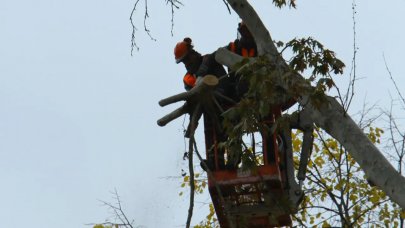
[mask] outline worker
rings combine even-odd
[[[191,38],[187,37],[182,41],[177,43],[174,49],[174,52],[176,63],[183,63],[187,71],[187,72],[183,78],[183,82],[186,90],[189,90],[195,86],[198,80],[208,74],[213,75],[219,78],[225,75],[225,77],[220,80],[216,90],[226,96],[230,94],[232,89],[229,82],[229,77],[226,77],[226,73],[224,67],[215,60],[215,53],[204,55],[202,55],[194,49]],[[224,150],[220,148],[216,148],[218,152],[218,164],[215,164],[215,159],[213,150],[220,142],[224,142],[227,140],[227,136],[223,131],[223,129],[218,129],[214,127],[215,125],[212,119],[208,117],[208,115],[204,113],[204,126],[206,146],[208,158],[205,162],[210,170],[219,169],[224,169],[225,165],[224,158]],[[227,109],[227,105],[225,101],[219,99],[219,102],[223,109]],[[221,121],[222,117],[218,116],[218,120]],[[222,126],[221,122],[220,126]]]
[[[175,47],[174,52],[176,63],[182,62],[186,68],[187,72],[183,78],[184,86],[187,91],[194,87],[199,77],[203,77],[208,74],[213,75],[219,78],[228,75],[222,65],[218,63],[215,59],[215,52],[211,54],[202,55],[194,49],[191,38],[187,37],[182,41],[177,43]],[[225,77],[220,80],[218,87],[218,90],[224,95],[228,95],[232,89],[229,84],[229,77]]]
[[[239,23],[238,22],[238,27],[237,29],[238,33],[238,37],[234,41],[229,43],[228,48],[231,51],[235,53],[244,57],[256,57],[257,55],[257,46],[255,42],[254,38],[244,22],[243,21]]]
[[[244,22],[243,22],[238,23],[237,34],[238,37],[232,42],[230,42],[226,48],[232,52],[246,58],[251,57],[257,57],[257,47],[254,38]],[[246,79],[244,80],[241,79],[240,75],[236,75],[230,72],[230,78],[231,84],[234,89],[234,93],[231,97],[236,101],[239,102],[243,95],[248,91],[249,87],[248,81]]]
[[[229,43],[226,47],[228,50],[243,57],[257,57],[257,47],[254,38],[244,22],[238,23],[237,32],[237,37],[234,41]],[[249,87],[248,79],[244,78],[244,80],[241,76],[234,73],[228,68],[228,72],[230,76],[230,83],[233,88],[232,93],[230,97],[237,102],[239,102],[247,91],[248,91]],[[228,153],[227,169],[234,169],[238,167],[241,161],[242,147],[241,149],[242,142],[241,138],[229,146],[233,149]],[[234,122],[238,122],[237,118]]]
[[[246,58],[252,57],[256,57],[258,55],[257,46],[253,36],[245,23],[242,20],[238,25],[237,32],[238,30],[238,38],[228,44],[227,49],[234,53]],[[230,73],[230,76],[232,85],[235,89],[235,93],[232,98],[238,101],[248,92],[249,88],[248,78],[241,78],[240,75],[237,75]],[[263,131],[265,132],[261,132],[263,139],[266,139],[266,143],[264,146],[267,153],[267,159],[269,163],[275,162],[275,151],[278,150],[277,134],[272,133]],[[281,112],[287,109],[296,103],[295,99],[292,99],[285,104],[276,105],[271,108],[270,114],[262,120],[267,124],[270,130],[276,118],[281,117]],[[230,160],[235,163],[240,162],[240,158],[233,158],[238,155],[231,156]]]

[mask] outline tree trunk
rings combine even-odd
[[[402,208],[405,209],[405,178],[399,174],[377,148],[368,138],[351,118],[344,111],[341,105],[333,97],[327,97],[328,102],[326,102],[318,108],[313,107],[308,101],[309,97],[304,94],[299,101],[302,106],[304,106],[304,111],[308,112],[315,124],[323,129],[342,144],[350,153],[366,174],[367,178],[380,188],[395,202]],[[257,44],[259,54],[264,55],[271,61],[287,72],[287,63],[283,60],[274,44],[269,32],[265,27],[258,15],[250,5],[247,0],[226,0],[246,24],[254,37]],[[225,49],[218,49],[216,57],[217,61],[229,67],[233,67],[241,58],[234,57],[236,56]],[[300,75],[291,74],[291,76],[296,76],[304,78]],[[283,85],[284,89],[288,89],[288,85]]]

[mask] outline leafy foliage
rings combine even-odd
[[[274,110],[288,103],[294,103],[294,100],[306,95],[310,96],[310,101],[315,107],[319,107],[326,102],[325,92],[335,85],[331,77],[331,73],[336,74],[343,74],[344,63],[335,56],[334,52],[327,49],[318,41],[312,38],[301,39],[294,39],[286,44],[282,42],[275,42],[279,48],[284,47],[281,53],[288,48],[291,48],[294,55],[290,61],[290,65],[276,64],[272,63],[265,57],[260,57],[256,58],[254,63],[251,63],[246,59],[237,65],[234,69],[239,69],[238,74],[240,78],[239,84],[248,84],[249,88],[239,103],[235,106],[224,113],[224,126],[230,139],[227,145],[229,147],[234,144],[233,140],[240,138],[244,134],[248,134],[259,131],[262,132],[275,131],[276,125],[270,130],[268,125],[263,123]],[[296,73],[312,69],[312,75],[307,79],[303,79]],[[315,82],[315,88],[310,84]],[[284,87],[288,84],[288,88]]]
[[[325,49],[323,45],[318,41],[310,37],[308,38],[294,39],[288,42],[285,46],[285,48],[291,48],[295,55],[290,61],[290,65],[293,69],[297,71],[302,72],[308,68],[312,68],[312,77],[315,77],[316,75],[327,76],[331,71],[335,74],[343,74],[344,63],[336,57],[334,52],[328,49]]]
[[[201,176],[201,173],[195,173],[194,178],[195,178],[194,181],[195,192],[199,194],[202,194],[207,185],[207,179],[205,176]],[[189,175],[185,175],[181,184],[181,188],[186,188],[190,186],[190,177]],[[184,193],[182,190],[179,194],[179,196],[182,196]]]
[[[117,225],[109,225],[97,224],[92,227],[94,228],[119,228],[119,225],[115,224]]]
[[[325,136],[323,132],[318,131],[315,135],[317,143],[314,145],[312,157],[308,167],[307,181],[304,187],[306,193],[306,197],[301,205],[300,211],[295,217],[295,221],[302,225],[314,227],[329,227],[333,226],[346,227],[361,227],[365,226],[374,227],[398,227],[398,220],[400,213],[400,209],[395,204],[391,203],[383,192],[375,187],[370,186],[364,174],[358,165],[349,154],[335,139]],[[301,133],[297,132],[293,134],[294,158],[296,165],[298,165],[300,147],[301,143]],[[367,133],[368,136],[373,143],[379,143],[383,131],[379,128],[370,127]]]
[[[215,210],[213,204],[209,204],[209,214],[206,216],[206,220],[200,222],[198,225],[194,226],[194,228],[220,228],[218,221],[215,215]]]

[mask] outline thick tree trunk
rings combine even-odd
[[[308,101],[308,97],[303,94],[300,104],[304,106],[305,112],[308,112],[315,124],[323,129],[342,144],[350,153],[364,171],[367,177],[380,188],[395,202],[402,208],[405,209],[405,178],[396,171],[389,162],[361,130],[357,125],[344,111],[341,105],[332,97],[327,98],[328,101],[318,109],[312,106]],[[226,0],[247,25],[255,38],[258,48],[258,53],[267,56],[269,60],[287,71],[287,65],[278,52],[273,42],[269,32],[264,26],[258,15],[250,5],[247,0]],[[238,62],[241,58],[235,57],[235,55],[224,49],[218,49],[216,58],[218,62],[231,67]],[[284,89],[288,89],[288,85],[284,85]],[[299,74],[290,76],[298,76],[302,78]]]

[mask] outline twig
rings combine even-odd
[[[129,20],[130,20],[132,28],[131,43],[131,56],[133,56],[133,51],[135,47],[137,51],[139,51],[139,47],[136,42],[136,39],[135,34],[138,29],[135,26],[133,17],[137,8],[137,6],[140,0],[136,0],[136,1],[131,12]],[[144,29],[146,33],[147,33],[151,40],[156,41],[156,39],[152,37],[151,33],[146,24],[146,20],[149,18],[148,5],[148,0],[144,0],[145,8],[143,26],[144,24]],[[177,1],[175,0],[170,0],[173,1]]]
[[[136,43],[135,37],[135,33],[137,30],[136,26],[135,25],[133,20],[133,16],[136,10],[137,5],[139,2],[139,0],[136,0],[135,4],[134,5],[129,18],[131,23],[132,28],[131,43],[131,56],[133,56],[133,49],[136,48],[138,52],[139,50],[139,48],[137,44]]]
[[[147,33],[151,40],[156,41],[156,39],[152,37],[152,36],[149,29],[148,30],[146,23],[148,17],[149,19],[148,6],[148,0],[145,0],[145,6],[144,21],[144,29],[146,33]]]
[[[403,103],[405,109],[405,100],[400,91],[396,83],[396,82],[393,77],[390,70],[389,69],[389,68],[386,61],[384,53],[383,52],[383,57],[384,61],[387,71],[389,74],[390,78],[394,85],[398,94],[401,99],[401,100]]]
[[[115,191],[110,193],[113,194],[113,197],[116,201],[116,205],[114,205],[111,203],[104,201],[100,200],[104,205],[113,210],[113,212],[116,220],[117,219],[122,223],[116,223],[108,222],[108,221],[102,224],[111,225],[116,225],[123,226],[126,228],[134,228],[132,224],[134,223],[134,221],[130,222],[128,218],[124,212],[122,208],[122,206],[120,198],[116,189],[113,190]]]
[[[346,112],[350,106],[351,103],[354,96],[354,87],[356,79],[356,63],[357,49],[358,51],[356,40],[356,18],[355,16],[357,12],[356,9],[356,4],[355,0],[353,0],[352,7],[353,31],[353,52],[352,69],[350,73],[351,83],[348,88],[346,96],[346,110],[345,108]],[[351,89],[351,94],[349,99],[349,92]],[[353,78],[352,76],[353,74]]]
[[[357,12],[356,9],[356,5],[355,0],[353,0],[352,5],[352,10],[353,30],[353,52],[352,65],[350,73],[350,82],[347,88],[346,94],[345,94],[343,99],[338,88],[336,87],[338,94],[339,98],[346,114],[351,104],[352,100],[354,96],[354,87],[356,79],[356,63],[357,49],[358,51],[356,40],[356,18],[355,16]]]
[[[170,3],[171,11],[171,34],[173,37],[174,21],[174,8],[179,9],[179,6],[175,4],[178,4],[183,5],[180,1],[176,0],[166,0],[166,4]]]

